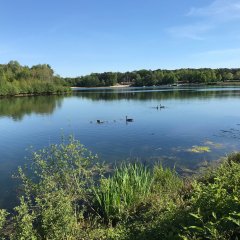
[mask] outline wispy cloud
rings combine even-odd
[[[205,35],[211,31],[220,27],[222,23],[227,23],[240,20],[240,0],[214,0],[211,4],[201,8],[192,8],[186,13],[185,17],[190,19],[192,23],[188,25],[175,26],[167,30],[169,33],[176,37],[187,38],[198,40],[204,40],[206,36]]]
[[[195,24],[180,26],[173,27],[169,29],[168,30],[169,33],[176,37],[193,39],[194,40],[204,40],[205,38],[204,33],[205,33],[215,27],[210,24],[197,23]]]
[[[240,48],[229,48],[227,49],[220,49],[208,51],[205,51],[197,54],[195,55],[202,56],[217,56],[221,57],[219,56],[235,55],[240,54]]]
[[[192,8],[187,14],[187,16],[202,17],[207,17],[213,19],[224,21],[229,21],[235,19],[239,19],[240,17],[240,1],[238,0],[215,0],[213,3],[205,7],[201,8]]]

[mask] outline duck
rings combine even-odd
[[[100,124],[105,123],[103,121],[99,120],[97,120],[97,123]]]
[[[133,122],[133,119],[132,118],[128,118],[126,115],[126,122]]]
[[[166,107],[160,104],[159,108],[164,108]]]

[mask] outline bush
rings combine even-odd
[[[20,205],[16,207],[15,206],[16,215],[14,218],[14,231],[12,235],[11,234],[11,239],[23,240],[26,239],[32,240],[36,240],[38,239],[36,230],[34,228],[33,224],[36,219],[36,214],[32,209],[31,210],[27,201],[25,201],[24,197],[21,197],[20,200]]]
[[[29,176],[26,175],[27,170],[19,169],[19,176],[23,183],[23,195],[26,200],[25,202],[21,196],[21,204],[16,208],[17,214],[15,218],[16,226],[16,231],[15,233],[16,239],[30,239],[29,235],[33,238],[40,235],[40,239],[75,239],[77,233],[81,235],[81,227],[80,223],[83,215],[88,212],[85,211],[90,205],[90,201],[91,187],[94,182],[94,178],[100,174],[102,169],[95,156],[93,156],[77,141],[70,137],[69,142],[51,146],[40,151],[33,152],[32,163],[30,170],[33,174]]]
[[[192,196],[190,201],[191,207],[191,211],[190,216],[192,220],[192,225],[188,226],[185,226],[183,236],[188,238],[221,239],[236,239],[240,234],[240,165],[239,163],[240,157],[239,153],[235,155],[230,155],[228,159],[223,162],[218,168],[213,171],[214,180],[211,178],[209,182],[205,180],[204,182],[194,182],[193,187]]]
[[[8,215],[7,211],[3,209],[0,209],[0,238],[4,237],[3,236],[3,234],[2,230],[4,227],[6,222],[6,218]]]
[[[43,239],[69,239],[77,236],[77,217],[74,212],[74,209],[72,203],[72,199],[62,190],[58,190],[60,191],[55,191],[51,193],[47,193],[43,196],[36,198],[36,206],[38,209],[39,218],[38,223],[38,231],[41,235]]]

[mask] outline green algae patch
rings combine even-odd
[[[211,152],[211,150],[209,146],[192,146],[192,148],[186,150],[189,152],[196,153],[200,153]]]
[[[172,151],[177,152],[183,152],[198,153],[202,153],[211,152],[211,150],[210,146],[204,146],[206,145],[202,146],[195,145],[190,148],[188,148],[178,147],[172,148]]]
[[[217,143],[215,143],[211,141],[208,140],[203,143],[206,145],[207,145],[211,146],[215,148],[222,148],[223,146],[223,144]]]

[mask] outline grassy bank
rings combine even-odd
[[[27,168],[19,168],[18,178],[22,181],[19,192],[19,204],[10,215],[4,210],[0,210],[0,223],[1,235],[3,239],[112,239],[228,239],[236,239],[240,234],[240,154],[233,154],[214,167],[206,169],[201,173],[183,180],[174,169],[163,168],[159,163],[150,169],[140,163],[130,164],[123,164],[112,170],[107,166],[98,162],[97,158],[89,153],[77,140],[71,139],[59,145],[54,145],[37,152],[33,152],[30,163]]]

